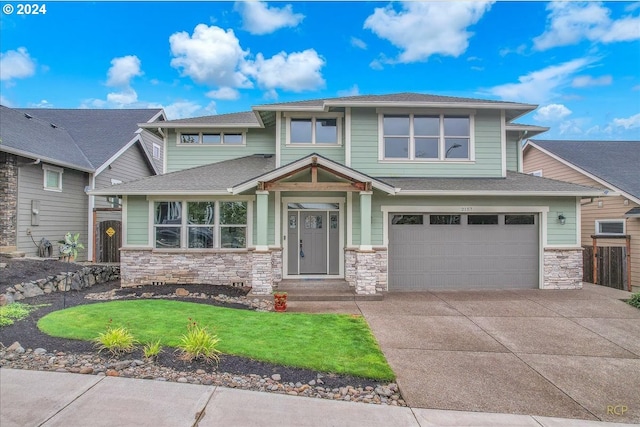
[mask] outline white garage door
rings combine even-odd
[[[539,266],[539,234],[538,215],[525,213],[503,214],[390,213],[389,221],[389,289],[399,291],[434,289],[497,289],[538,288]]]

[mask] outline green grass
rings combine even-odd
[[[138,342],[152,342],[160,340],[162,347],[177,347],[190,322],[194,321],[221,339],[217,347],[222,353],[242,356],[283,365],[382,380],[393,380],[395,376],[379,348],[368,326],[362,317],[346,315],[260,312],[224,308],[194,303],[163,300],[135,300],[131,301],[116,301],[78,306],[48,314],[39,321],[38,326],[42,331],[52,336],[85,340],[92,340],[106,329],[108,324],[127,327]]]
[[[4,306],[0,306],[0,327],[12,325],[16,320],[21,320],[25,318],[32,312],[36,310],[41,307],[47,306],[49,304],[36,305],[32,305],[20,303],[15,302]]]

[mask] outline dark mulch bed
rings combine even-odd
[[[52,275],[56,275],[69,271],[74,272],[84,267],[80,264],[63,262],[53,258],[38,260],[22,258],[10,258],[0,254],[0,263],[6,263],[7,267],[0,269],[0,293],[4,293],[7,287],[27,281],[42,279]]]
[[[91,342],[51,337],[41,332],[37,327],[38,320],[48,313],[63,309],[63,296],[66,307],[102,302],[83,298],[88,293],[97,293],[117,289],[117,294],[128,294],[135,293],[139,296],[144,292],[152,292],[157,295],[173,293],[178,286],[167,285],[161,286],[146,286],[138,288],[126,288],[120,289],[119,282],[112,282],[77,291],[70,291],[65,294],[57,293],[39,296],[21,302],[32,304],[50,304],[31,313],[29,317],[12,325],[0,328],[0,343],[7,347],[17,340],[25,348],[43,348],[50,352],[80,353],[95,352],[95,348]],[[169,348],[157,357],[156,364],[180,371],[191,372],[202,369],[209,373],[213,370],[239,375],[255,374],[262,376],[270,376],[276,373],[281,375],[282,382],[305,383],[317,379],[318,372],[310,370],[277,365],[237,356],[222,355],[217,367],[197,361],[187,362],[178,359]],[[375,386],[383,383],[375,381],[354,377],[322,373],[325,387],[335,388],[350,385],[356,387]],[[242,304],[223,304],[211,299],[175,298],[177,300],[231,307],[241,309],[248,309]],[[246,295],[247,288],[215,287],[215,295],[222,293],[232,296]],[[192,293],[202,293],[211,294],[212,287],[208,285],[189,285],[184,287]],[[139,350],[132,354],[121,357],[121,359],[144,358]]]

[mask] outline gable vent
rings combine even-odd
[[[30,119],[34,116],[29,115],[31,114],[25,113],[24,112],[24,116],[28,119]]]
[[[55,128],[59,127],[53,123],[50,123],[50,126],[55,129]]]

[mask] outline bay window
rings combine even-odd
[[[248,201],[155,201],[154,206],[154,248],[212,249],[217,248],[247,248]]]
[[[381,131],[382,135],[381,148],[381,160],[412,160],[421,161],[470,160],[472,144],[471,131],[472,123],[470,115],[458,115],[402,114],[383,114],[381,118]]]

